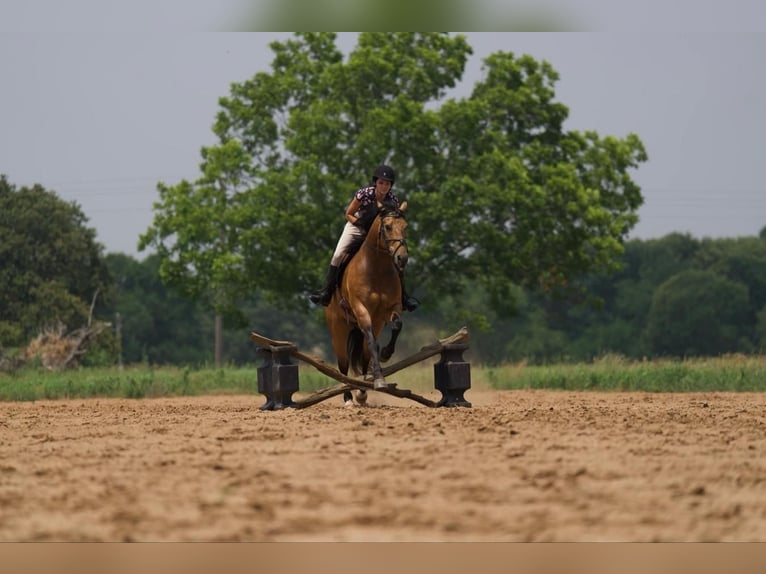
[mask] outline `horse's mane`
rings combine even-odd
[[[400,210],[398,205],[392,201],[388,200],[381,203],[378,213],[379,217],[404,217],[404,213]]]

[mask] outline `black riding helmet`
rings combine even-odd
[[[394,170],[390,166],[386,165],[379,165],[374,171],[372,178],[372,182],[374,183],[380,178],[385,179],[391,181],[392,187],[396,176]]]

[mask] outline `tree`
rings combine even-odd
[[[577,31],[566,11],[551,10],[531,2],[481,3],[477,4],[452,0],[422,0],[415,2],[404,0],[366,0],[363,5],[326,0],[315,0],[309,3],[299,0],[261,0],[254,3],[250,3],[230,17],[237,31],[258,31],[316,29],[383,29],[390,27],[395,30],[410,27],[414,29],[429,27],[436,29],[474,29],[488,31],[538,32],[545,31]]]
[[[250,158],[236,140],[230,140],[219,146],[202,149],[201,177],[193,184],[185,180],[174,186],[159,184],[160,202],[155,205],[156,211],[153,225],[139,240],[139,251],[151,246],[156,249],[160,259],[159,273],[165,283],[191,299],[201,301],[215,312],[215,364],[220,365],[222,361],[222,333],[224,316],[242,320],[238,307],[239,300],[248,294],[251,284],[242,249],[247,244],[243,236],[251,225],[257,226],[258,206],[251,203],[253,196],[247,193],[248,169],[250,165]]]
[[[702,245],[696,258],[700,267],[712,270],[723,276],[748,286],[752,324],[755,316],[766,304],[766,243],[758,237],[741,237],[737,238],[707,239],[702,241]]]
[[[608,276],[587,276],[588,290],[599,298],[600,306],[597,310],[590,306],[568,307],[566,313],[576,319],[566,329],[578,350],[572,352],[572,356],[587,360],[605,353],[619,353],[629,357],[638,358],[651,353],[641,335],[645,330],[655,290],[669,278],[694,265],[700,242],[687,234],[671,233],[661,238],[644,241],[636,240],[626,241],[624,254],[619,258],[620,270]]]
[[[654,294],[646,329],[647,342],[654,354],[683,357],[692,356],[712,356],[737,351],[741,342],[748,334],[741,329],[748,324],[749,304],[747,286],[730,280],[711,271],[695,270],[685,270],[673,276],[657,288]]]
[[[561,128],[569,110],[555,101],[553,87],[559,76],[547,62],[539,63],[529,56],[516,57],[508,53],[497,53],[485,60],[486,79],[476,86],[470,99],[446,102],[440,113],[440,146],[432,174],[438,184],[413,195],[413,205],[428,204],[428,209],[418,213],[418,225],[426,275],[443,285],[451,285],[450,278],[466,273],[478,277],[492,293],[510,281],[531,289],[559,287],[578,275],[616,269],[615,257],[622,253],[624,239],[637,220],[636,212],[643,199],[626,171],[647,158],[638,137],[630,134],[625,140],[609,137],[601,140],[595,132],[566,132]]]
[[[155,207],[155,223],[142,238],[142,247],[155,246],[163,260],[162,274],[178,286],[195,286],[192,294],[229,292],[226,309],[239,295],[259,289],[282,305],[305,306],[304,290],[318,284],[342,225],[342,212],[353,192],[382,161],[399,170],[396,187],[410,202],[411,274],[417,274],[418,287],[434,299],[472,287],[463,278],[474,277],[498,303],[509,295],[508,283],[551,290],[565,285],[573,275],[614,269],[626,235],[635,224],[642,196],[628,173],[647,158],[641,141],[632,133],[624,139],[563,130],[568,108],[555,101],[554,85],[559,76],[548,63],[499,51],[485,60],[485,76],[467,99],[445,99],[461,78],[471,49],[463,36],[435,33],[362,33],[346,61],[336,47],[333,33],[302,33],[287,41],[271,43],[275,55],[270,72],[259,72],[245,82],[232,85],[230,95],[221,99],[214,130],[221,144],[204,150],[203,176],[198,182],[160,188],[161,200]],[[227,174],[225,185],[216,185],[210,171]]]
[[[111,280],[103,260],[103,248],[96,240],[95,231],[87,226],[87,219],[76,202],[65,202],[55,194],[39,185],[18,188],[10,183],[5,175],[0,175],[0,292],[0,346],[20,346],[44,329],[57,327],[60,323],[73,330],[87,324],[93,299],[108,297]]]
[[[528,314],[521,319],[516,327],[517,333],[507,340],[505,352],[508,358],[515,361],[529,361],[535,363],[544,363],[548,361],[560,361],[566,359],[567,348],[569,343],[566,333],[550,327],[545,320],[543,310],[539,309],[529,309]]]
[[[115,281],[116,295],[115,302],[103,310],[116,322],[116,316],[119,312],[121,327],[120,331],[122,360],[126,364],[143,362],[151,364],[203,364],[213,360],[213,355],[205,343],[210,337],[210,328],[204,329],[205,323],[210,321],[210,315],[201,306],[163,285],[159,275],[160,259],[159,255],[152,255],[139,262],[126,254],[108,254],[106,262]]]

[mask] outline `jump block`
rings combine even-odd
[[[434,365],[434,387],[442,393],[442,398],[438,402],[419,395],[407,389],[400,389],[395,387],[375,389],[373,383],[363,379],[353,378],[343,374],[320,359],[301,352],[293,342],[274,340],[254,332],[250,332],[250,337],[259,347],[258,352],[264,356],[265,363],[258,369],[258,390],[268,398],[260,410],[277,410],[289,407],[306,408],[352,389],[371,390],[415,401],[430,408],[443,407],[471,407],[471,403],[464,398],[464,394],[470,387],[470,364],[463,359],[462,353],[468,349],[468,331],[464,326],[453,335],[421,348],[418,352],[382,370],[385,377],[438,354],[442,355],[440,361]],[[290,362],[291,357],[307,363],[341,384],[319,390],[301,401],[293,401],[292,394],[298,391],[298,366]]]
[[[278,410],[296,406],[291,395],[299,390],[299,384],[298,365],[293,364],[290,360],[291,353],[298,349],[293,345],[283,345],[273,346],[258,348],[258,353],[262,355],[264,362],[257,370],[258,391],[267,397],[267,401],[259,410]]]
[[[447,344],[442,348],[440,361],[434,365],[434,387],[442,393],[442,397],[436,406],[453,407],[459,406],[466,407],[472,407],[471,403],[464,398],[464,393],[471,387],[470,364],[463,359],[463,352],[468,349],[468,344]]]

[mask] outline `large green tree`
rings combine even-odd
[[[515,285],[549,289],[566,284],[575,275],[613,270],[628,232],[635,225],[642,196],[630,173],[647,159],[642,143],[634,133],[621,138],[563,129],[569,110],[555,99],[556,72],[549,63],[500,51],[484,60],[484,75],[467,98],[449,98],[449,90],[458,85],[472,50],[463,36],[437,33],[361,33],[353,51],[346,57],[337,49],[333,33],[301,33],[286,41],[271,43],[274,54],[270,72],[259,71],[250,80],[233,84],[229,95],[221,99],[214,130],[221,144],[203,150],[202,176],[195,182],[161,187],[153,225],[142,238],[142,247],[155,247],[163,258],[162,271],[173,282],[199,295],[203,289],[217,294],[210,299],[221,309],[231,307],[243,293],[260,289],[286,304],[306,305],[301,293],[318,283],[343,224],[342,211],[355,189],[366,182],[376,163],[389,162],[399,173],[395,187],[410,204],[411,272],[415,289],[428,292],[430,301],[471,288],[465,277],[472,277],[506,310]]]
[[[674,275],[655,290],[646,328],[647,340],[655,356],[711,356],[742,350],[740,345],[749,336],[749,299],[747,286],[739,282],[732,281],[714,272],[690,269]]]
[[[707,238],[701,241],[701,246],[696,257],[700,266],[710,269],[730,279],[748,285],[750,304],[750,314],[753,318],[766,304],[766,241],[758,237],[739,237],[734,238],[711,239]]]
[[[126,254],[108,254],[106,262],[115,281],[116,297],[114,302],[103,310],[119,329],[122,361],[127,364],[142,362],[152,364],[203,364],[213,361],[212,350],[208,343],[210,336],[209,311],[205,312],[200,305],[167,288],[161,281],[159,274],[160,259],[158,255],[152,255],[139,262]]]
[[[39,185],[18,188],[10,183],[5,175],[0,175],[0,287],[0,346],[20,346],[44,329],[53,327],[60,323],[71,330],[84,326],[87,322],[94,297],[102,298],[108,295],[111,280],[103,259],[103,247],[97,242],[94,229],[87,226],[87,219],[77,202],[65,202],[54,193]]]

